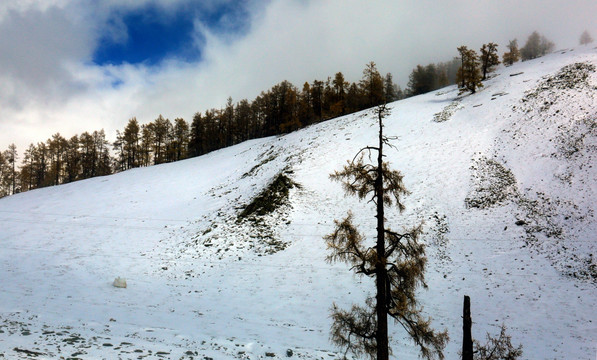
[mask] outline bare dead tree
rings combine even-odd
[[[384,104],[375,109],[379,125],[378,145],[362,148],[356,155],[341,171],[337,171],[330,175],[331,179],[342,182],[345,192],[372,203],[376,206],[377,237],[375,245],[370,247],[365,246],[365,238],[352,223],[351,212],[343,221],[335,221],[336,227],[333,233],[324,238],[331,253],[327,258],[329,262],[342,261],[348,263],[355,273],[375,279],[376,289],[375,297],[369,297],[363,306],[355,305],[348,311],[339,309],[334,303],[332,311],[333,324],[331,331],[331,340],[345,350],[345,354],[351,353],[357,356],[368,355],[371,359],[388,360],[391,351],[388,334],[388,316],[401,325],[420,350],[422,356],[428,359],[437,358],[444,359],[443,350],[448,339],[447,332],[436,332],[430,325],[431,319],[422,317],[422,309],[415,295],[415,290],[421,286],[426,287],[424,276],[426,262],[425,247],[419,240],[422,229],[422,224],[400,233],[386,227],[384,211],[388,207],[396,206],[401,213],[405,207],[400,198],[408,193],[403,183],[403,176],[399,171],[391,170],[388,163],[383,161],[384,155],[384,146],[392,146],[390,141],[394,139],[383,135],[383,119],[389,115],[389,110]],[[373,153],[377,153],[377,161],[373,164],[365,162],[365,153],[370,161]]]
[[[522,345],[514,346],[511,342],[511,336],[506,334],[506,326],[502,324],[500,330],[500,334],[496,337],[491,336],[488,332],[487,336],[487,342],[485,345],[481,345],[478,341],[474,340],[475,349],[474,356],[474,360],[518,360],[522,355]]]

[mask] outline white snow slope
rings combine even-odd
[[[144,358],[247,359],[270,358],[329,359],[342,356],[329,341],[329,310],[334,302],[343,308],[362,301],[373,289],[372,279],[355,277],[344,263],[328,264],[323,236],[333,231],[333,220],[343,218],[350,209],[364,234],[374,235],[375,221],[372,205],[344,196],[340,184],[331,182],[328,175],[341,167],[363,146],[376,144],[377,126],[371,110],[321,123],[288,135],[255,140],[192,159],[0,198],[0,358],[35,358],[131,359]],[[456,358],[461,344],[462,295],[472,296],[473,336],[484,342],[486,333],[498,334],[501,324],[505,324],[514,344],[523,344],[524,359],[595,359],[597,349],[596,220],[597,180],[597,49],[578,47],[506,68],[500,67],[479,93],[459,97],[455,86],[390,104],[391,114],[385,121],[385,134],[399,137],[387,154],[392,167],[401,171],[411,195],[405,198],[406,212],[387,211],[389,222],[396,231],[424,220],[429,263],[426,275],[429,289],[419,291],[421,300],[436,329],[448,329],[451,340],[445,351],[447,360]],[[283,170],[300,186],[291,189],[287,204],[260,219],[261,224],[236,220],[237,214]],[[418,351],[399,326],[391,327],[395,358],[418,359]],[[126,289],[111,286],[117,276],[126,278]]]

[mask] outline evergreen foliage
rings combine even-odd
[[[326,259],[331,262],[342,261],[348,263],[356,274],[363,275],[375,279],[376,289],[375,297],[369,297],[363,306],[355,305],[348,311],[339,309],[334,303],[332,310],[333,324],[331,330],[331,339],[335,344],[356,356],[366,355],[373,359],[388,359],[390,352],[388,332],[388,316],[401,325],[418,347],[422,356],[428,359],[436,357],[443,359],[443,349],[448,339],[447,332],[436,333],[430,326],[430,320],[423,317],[415,292],[420,286],[426,287],[424,276],[426,262],[425,247],[419,240],[422,229],[421,224],[402,233],[397,233],[386,226],[384,212],[387,207],[395,206],[401,213],[405,208],[401,198],[408,193],[402,181],[403,177],[399,171],[390,169],[389,164],[383,161],[383,145],[390,146],[390,138],[383,135],[383,118],[389,114],[389,110],[384,104],[376,108],[379,125],[379,144],[375,147],[365,147],[341,170],[330,175],[331,179],[341,182],[347,194],[356,196],[362,200],[367,200],[376,205],[377,236],[375,245],[367,247],[365,238],[353,224],[351,212],[343,221],[335,221],[336,227],[333,233],[324,238],[331,253]],[[365,162],[366,151],[371,159],[371,153],[377,153],[377,160],[375,164]]]

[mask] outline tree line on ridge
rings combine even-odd
[[[394,81],[391,72],[382,77],[374,61],[366,64],[360,81],[349,83],[340,71],[324,81],[318,80],[303,83],[302,90],[285,80],[262,92],[252,101],[244,99],[236,103],[229,97],[225,106],[195,113],[190,123],[181,118],[170,120],[160,115],[150,123],[142,124],[134,117],[129,119],[124,129],[116,131],[116,139],[110,143],[103,130],[87,132],[67,138],[57,133],[46,141],[30,145],[23,153],[21,165],[17,165],[18,155],[15,144],[11,144],[6,151],[0,153],[0,197],[43,187],[57,185],[94,177],[107,175],[133,168],[150,166],[198,156],[251,139],[288,133],[316,123],[408,97],[426,93],[455,83],[463,91],[475,92],[492,69],[500,63],[496,43],[487,43],[480,49],[480,55],[465,46],[458,47],[459,56],[449,61],[416,66],[410,74],[407,88],[403,91]],[[533,31],[524,47],[519,50],[516,39],[509,42],[501,60],[507,66],[519,60],[531,60],[553,51],[554,44],[538,33]],[[581,45],[592,42],[591,36],[585,31],[580,39]]]

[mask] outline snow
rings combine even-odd
[[[371,280],[353,276],[344,263],[328,264],[323,236],[332,231],[334,219],[342,219],[350,209],[364,234],[374,235],[375,221],[371,205],[343,195],[340,184],[331,182],[328,175],[343,166],[363,146],[375,144],[377,127],[370,110],[318,124],[285,136],[254,140],[196,158],[38,190],[0,199],[0,268],[3,290],[0,294],[0,358],[28,358],[27,350],[41,354],[36,358],[194,358],[233,359],[286,358],[288,348],[296,359],[339,358],[339,351],[329,341],[329,310],[333,302],[344,308],[363,300],[374,288]],[[586,84],[570,89],[545,88],[545,82],[568,64],[583,63],[597,65],[597,50],[582,46],[498,70],[478,94],[459,96],[455,86],[391,104],[392,112],[385,122],[385,134],[398,136],[386,159],[402,173],[411,195],[405,198],[406,212],[387,211],[389,223],[397,230],[424,222],[429,264],[427,271],[428,289],[420,292],[422,302],[436,329],[448,329],[451,338],[445,358],[456,358],[461,345],[461,318],[463,295],[472,296],[473,337],[483,341],[487,332],[496,335],[504,322],[514,344],[523,344],[524,359],[593,359],[597,350],[597,283],[585,272],[596,265],[597,133],[597,73],[589,73]],[[246,204],[284,170],[301,186],[290,190],[289,204],[262,219],[266,232],[280,243],[269,243],[251,221],[235,221],[241,205]],[[467,207],[464,200],[485,191],[480,176],[493,181],[504,174],[495,168],[508,170],[516,181],[511,190],[495,189],[501,198],[487,207]],[[392,328],[394,354],[402,359],[418,359],[417,350],[398,327]],[[116,277],[126,278],[126,289],[111,285]],[[570,139],[576,140],[576,148],[566,152]],[[555,102],[543,110],[545,101]]]

